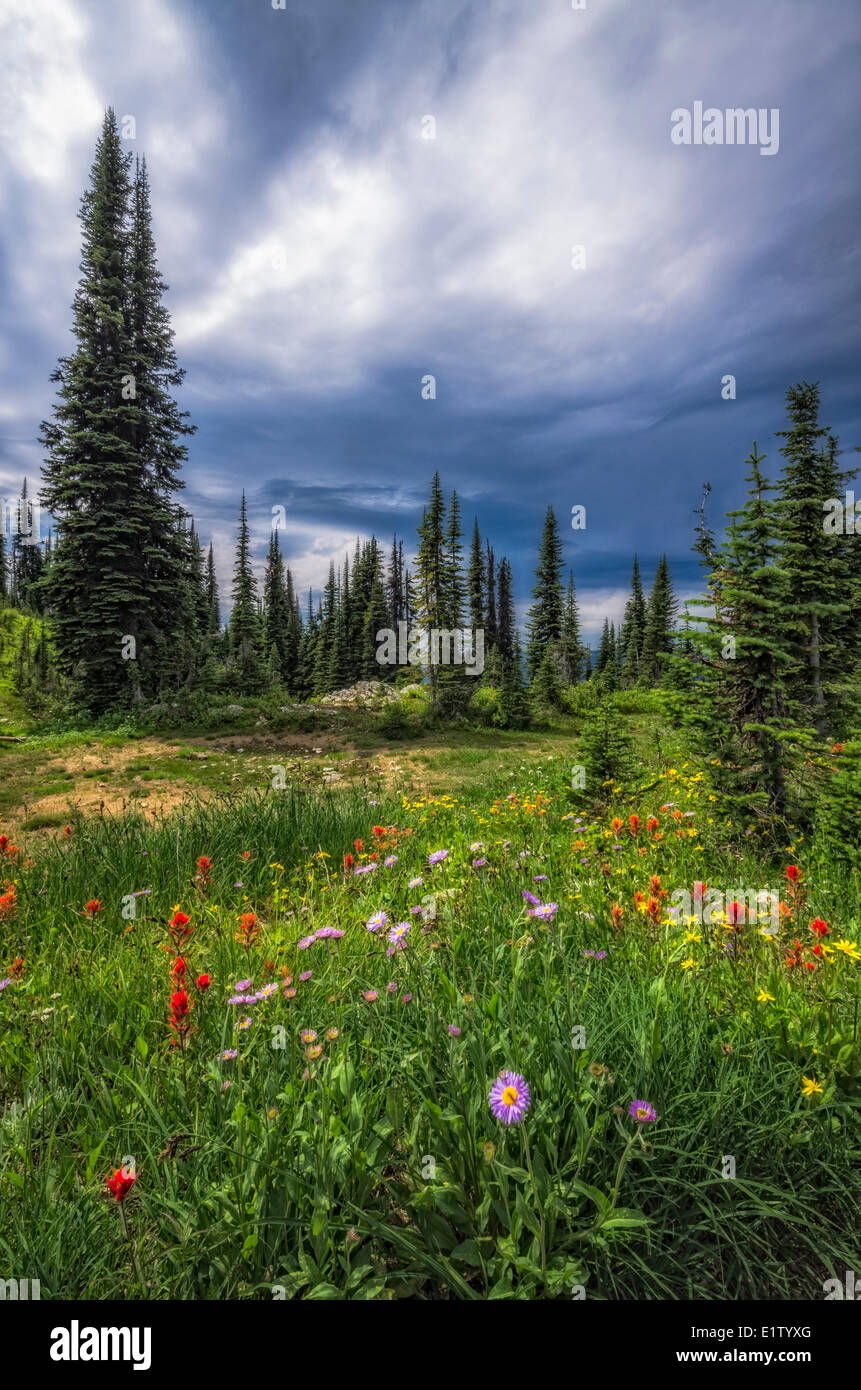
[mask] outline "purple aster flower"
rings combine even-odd
[[[315,935],[317,939],[325,939],[340,938],[344,936],[344,931],[331,927],[324,927],[317,930]]]
[[[487,865],[487,858],[478,858],[472,861],[472,868],[479,868],[483,867]]]
[[[234,883],[234,888],[243,888],[245,884],[241,881],[239,881]]]
[[[533,905],[536,906],[540,905],[540,899],[527,890],[523,890],[522,895],[523,899],[529,902]]]
[[[0,990],[4,990],[12,981],[12,977],[8,977],[0,981]]]
[[[449,1034],[453,1036],[459,1036],[461,1032],[460,1028],[453,1024],[448,1024],[448,1030]]]
[[[228,1061],[236,1058],[238,1054],[238,1049],[225,1049],[221,1055],[221,1061]]]
[[[242,992],[248,989],[252,986],[252,980],[250,979],[245,979],[237,983],[234,988],[238,992]]]
[[[527,916],[543,919],[549,919],[553,917],[559,909],[557,903],[547,903],[545,904],[540,904],[536,907],[528,909]]]
[[[354,870],[354,875],[360,875],[369,873],[376,869],[377,865],[376,861],[372,861],[363,865],[358,865]]]
[[[301,981],[305,981],[311,977],[313,973],[311,969],[300,974],[297,978]]]
[[[606,950],[601,950],[596,952],[596,957],[595,955],[596,960],[600,960],[606,958],[607,954]]]
[[[370,932],[375,932],[387,923],[387,914],[381,910],[372,916],[366,924],[366,929]]]
[[[152,890],[148,888],[144,890],[139,890],[135,892],[131,895],[135,897],[141,896],[145,896],[151,894]]]
[[[504,1124],[509,1125],[519,1123],[525,1115],[531,1103],[529,1088],[522,1075],[506,1070],[499,1073],[490,1091],[489,1104],[493,1115]]]
[[[428,862],[431,867],[445,860],[449,856],[450,851],[446,849],[436,851],[430,854],[428,858]]]
[[[482,848],[483,848],[483,842],[474,842],[470,844],[470,851],[475,852]]]
[[[640,1123],[649,1123],[654,1122],[657,1118],[657,1113],[655,1109],[649,1102],[642,1100],[633,1100],[629,1106],[629,1115]]]
[[[533,876],[533,882],[544,882],[548,881],[548,876],[544,874]]]
[[[314,934],[301,938],[298,944],[298,949],[304,950],[309,948],[312,945],[316,938]]]
[[[384,867],[390,867],[398,862],[398,856],[394,855],[389,855],[384,861]]]
[[[363,993],[362,998],[367,1002],[371,1003],[376,1001],[378,997],[377,991],[373,990],[369,990]]]
[[[408,882],[408,887],[413,888],[423,885],[423,879],[420,875],[419,877],[415,877]]]
[[[404,939],[410,930],[411,924],[407,922],[402,922],[391,928],[388,934],[388,940],[392,943],[396,944]]]
[[[387,993],[395,993],[398,987],[396,982],[392,981],[387,984]]]
[[[270,982],[261,988],[256,997],[258,1001],[265,999],[277,991],[279,985],[275,982]]]

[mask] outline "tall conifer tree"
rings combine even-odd
[[[532,592],[534,601],[527,619],[528,642],[527,649],[527,666],[530,680],[535,677],[549,647],[557,648],[562,635],[563,615],[563,596],[561,578],[562,560],[562,547],[554,511],[552,506],[547,509],[536,571],[536,584]]]

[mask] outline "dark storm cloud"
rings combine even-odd
[[[273,506],[285,507],[284,543],[299,583],[319,586],[360,535],[402,535],[410,548],[433,470],[461,496],[467,542],[474,517],[512,564],[522,610],[546,506],[555,506],[591,634],[605,615],[620,616],[635,549],[648,579],[665,550],[681,591],[697,589],[691,531],[703,481],[713,483],[714,517],[742,500],[745,458],[755,438],[776,472],[784,390],[796,379],[821,379],[825,415],[849,451],[859,439],[857,396],[858,181],[854,160],[859,14],[852,2],[835,0],[825,13],[801,0],[733,0],[719,7],[603,0],[576,12],[561,0],[401,3],[294,0],[281,12],[262,0],[144,0],[122,8],[103,0],[6,0],[0,30],[9,75],[0,108],[6,138],[0,164],[3,391],[0,397],[0,492],[39,469],[38,423],[50,406],[49,374],[68,337],[78,253],[76,212],[104,105],[136,117],[135,150],[150,160],[157,240],[187,379],[181,395],[195,422],[184,495],[227,583],[240,491],[246,488],[257,560],[262,559]],[[694,106],[779,110],[779,152],[765,157],[755,146],[677,146],[670,140],[671,112]],[[587,507],[587,530],[570,530],[572,505]],[[736,376],[737,400],[721,400],[721,378]],[[425,374],[436,376],[436,400],[420,399]],[[586,269],[572,269],[572,246],[585,246]],[[436,119],[436,139],[421,138],[425,116]]]

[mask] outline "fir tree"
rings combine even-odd
[[[586,790],[600,801],[609,801],[613,789],[612,784],[625,781],[632,773],[632,742],[612,697],[603,699],[596,707],[587,712],[580,734],[579,749],[586,775]]]
[[[220,631],[221,625],[219,597],[212,544],[210,544],[207,556],[206,573],[206,588],[208,617],[206,626],[210,634],[217,635]]]
[[[477,519],[475,517],[470,550],[467,577],[467,593],[470,621],[474,631],[483,630],[485,626],[486,600],[486,575],[484,555]]]
[[[582,650],[579,615],[574,582],[573,571],[569,569],[569,582],[564,605],[560,646],[560,656],[563,679],[569,686],[579,682],[582,659]]]
[[[52,420],[43,424],[41,438],[47,452],[42,498],[58,522],[54,556],[45,589],[59,663],[75,677],[82,700],[95,712],[156,689],[178,629],[176,594],[183,582],[183,543],[172,495],[179,486],[178,470],[186,452],[178,437],[191,431],[170,397],[169,388],[182,379],[173,354],[168,316],[160,301],[164,288],[155,267],[145,170],[138,170],[132,189],[129,157],[122,152],[115,114],[108,109],[81,207],[83,242],[80,279],[73,306],[74,352],[60,361],[52,377],[59,387]],[[136,659],[124,660],[129,636],[136,638]]]
[[[379,646],[378,632],[390,626],[385,591],[380,578],[375,576],[370,596],[363,619],[362,654],[360,675],[365,679],[393,680],[397,673],[397,666],[380,665],[377,660],[377,651]]]
[[[497,569],[493,550],[488,540],[486,547],[486,609],[484,622],[485,632],[485,645],[488,650],[492,649],[498,644]]]
[[[462,624],[465,593],[462,570],[463,557],[460,512],[460,505],[457,493],[453,490],[451,496],[446,537],[446,575],[445,627],[452,629],[460,628]]]
[[[418,528],[419,546],[411,579],[415,594],[415,622],[428,633],[433,629],[447,628],[447,610],[450,593],[449,585],[450,571],[446,542],[446,526],[445,505],[439,476],[437,472],[432,479],[430,500],[423,512],[422,522]],[[432,699],[436,703],[438,692],[438,669],[432,662],[428,668]]]
[[[550,648],[556,648],[561,638],[563,621],[563,596],[560,575],[562,567],[562,547],[553,507],[548,506],[536,570],[536,584],[532,592],[534,601],[527,619],[528,644],[527,649],[527,666],[530,680],[534,679]]]
[[[497,615],[498,625],[497,644],[504,671],[506,664],[515,660],[516,618],[512,587],[512,577],[510,564],[505,556],[500,563],[498,573],[498,610]]]
[[[290,669],[288,648],[291,613],[289,604],[277,526],[272,528],[264,576],[263,596],[265,647],[268,654],[269,670],[276,684],[286,683]]]
[[[28,494],[28,482],[25,476],[16,509],[15,528],[12,537],[12,599],[17,605],[41,609],[42,605],[39,583],[43,570],[44,554],[37,530],[37,512]]]
[[[672,686],[686,691],[681,707],[685,724],[692,730],[698,747],[712,762],[712,782],[731,810],[747,814],[760,801],[773,813],[785,812],[787,747],[792,730],[786,712],[786,685],[793,663],[790,578],[779,562],[777,535],[777,505],[766,495],[772,490],[759,468],[763,460],[755,443],[748,459],[748,498],[744,507],[729,514],[732,527],[721,549],[712,540],[700,549],[709,566],[707,592],[696,606],[708,610],[692,618],[681,650],[671,660],[671,667],[677,674]]]
[[[243,490],[241,503],[232,595],[232,609],[230,623],[230,653],[234,684],[244,692],[256,693],[262,683],[261,660],[261,626],[258,610],[257,585],[251,563],[246,501]]]
[[[5,524],[5,516],[0,516],[0,606],[6,601],[8,594],[8,577],[6,553]]]
[[[827,687],[838,678],[845,657],[837,640],[851,611],[853,594],[840,537],[826,530],[823,511],[829,499],[840,498],[851,475],[838,468],[836,441],[819,422],[819,386],[803,382],[791,387],[786,396],[791,428],[777,433],[786,441],[781,450],[786,462],[779,479],[778,525],[782,547],[781,563],[791,585],[797,671],[793,683],[794,693],[811,716],[820,734],[825,734],[834,714],[826,698]]]
[[[631,582],[631,594],[626,606],[618,655],[619,663],[628,684],[633,684],[640,679],[645,631],[646,607],[637,554],[634,555]]]
[[[667,558],[665,554],[659,561],[646,609],[641,662],[644,679],[653,685],[660,681],[673,645],[674,621],[678,606],[674,594]]]
[[[330,685],[330,667],[337,620],[338,602],[337,582],[334,563],[330,562],[328,579],[324,590],[319,623],[315,639],[313,693],[318,696],[326,694],[334,687]]]
[[[502,727],[518,729],[526,726],[529,718],[529,704],[523,674],[523,655],[519,633],[514,629],[511,658],[502,660],[502,670],[499,707],[500,723]]]

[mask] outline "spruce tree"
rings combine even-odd
[[[554,512],[552,506],[547,509],[536,571],[536,584],[532,591],[534,602],[527,617],[527,667],[530,680],[534,679],[549,649],[556,649],[561,639],[563,620],[563,595],[560,575],[563,563],[561,542]]]
[[[399,622],[406,620],[406,594],[403,549],[403,542],[394,535],[386,583],[386,592],[391,626],[396,630]]]
[[[665,554],[660,559],[646,608],[641,663],[644,680],[651,684],[657,684],[661,679],[673,646],[674,621],[678,606],[675,598],[667,558]]]
[[[145,168],[137,170],[133,187],[130,175],[131,157],[123,154],[114,111],[107,110],[80,212],[83,240],[80,279],[73,306],[74,351],[61,359],[52,377],[59,387],[52,419],[42,424],[41,439],[47,451],[42,498],[56,519],[56,545],[45,589],[59,665],[75,679],[77,695],[95,712],[156,690],[177,632],[176,592],[182,587],[185,557],[173,494],[181,484],[177,472],[187,452],[178,437],[191,431],[169,393],[182,377],[174,359],[168,314],[160,300],[165,288],[155,266]],[[129,637],[136,639],[134,660],[129,658]]]
[[[265,643],[270,673],[277,684],[286,683],[290,669],[288,649],[291,612],[288,600],[283,561],[277,527],[272,527],[264,577],[263,596]]]
[[[74,353],[61,359],[51,379],[60,384],[52,421],[43,423],[41,438],[48,452],[43,472],[43,500],[56,519],[57,544],[48,597],[59,664],[77,680],[79,695],[92,710],[102,711],[137,689],[135,662],[121,660],[125,638],[139,636],[140,616],[148,602],[141,558],[147,533],[147,508],[141,468],[133,450],[134,404],[123,396],[123,380],[133,378],[132,336],[129,322],[131,238],[129,157],[122,152],[114,111],[107,111],[97,146],[88,189],[83,194],[80,213],[83,235],[81,275],[73,306]]]
[[[499,721],[502,727],[517,729],[525,727],[529,720],[529,702],[525,686],[523,671],[523,657],[520,636],[515,628],[513,635],[511,659],[502,658],[502,674],[500,688]]]
[[[777,504],[768,497],[771,487],[759,468],[763,460],[755,443],[748,459],[748,497],[744,507],[729,514],[731,527],[721,548],[711,538],[699,547],[709,569],[706,594],[694,605],[700,611],[689,620],[683,645],[670,660],[673,687],[684,692],[680,706],[684,723],[692,731],[697,749],[710,760],[712,782],[729,811],[749,815],[757,803],[780,815],[786,808],[786,770],[793,730],[787,715],[787,681],[794,667],[789,576],[780,563]]]
[[[626,606],[622,630],[623,636],[618,654],[620,667],[627,684],[634,684],[640,679],[645,630],[646,606],[639,567],[638,556],[634,554],[631,582],[631,594]]]
[[[212,544],[210,544],[207,555],[206,574],[206,587],[208,616],[207,627],[210,634],[217,635],[220,631],[221,625],[219,597]]]
[[[582,659],[579,613],[574,582],[573,571],[569,569],[569,580],[563,613],[562,630],[560,642],[560,656],[563,679],[569,686],[579,682]]]
[[[599,802],[608,802],[611,798],[614,784],[626,781],[632,773],[632,741],[612,697],[607,697],[586,714],[579,738],[579,753],[585,769],[586,790]]]
[[[465,592],[462,569],[463,555],[460,504],[456,491],[453,490],[451,495],[446,536],[446,577],[445,628],[456,629],[462,627]]]
[[[258,693],[263,683],[263,672],[261,668],[261,625],[258,610],[257,585],[251,562],[246,500],[243,490],[241,503],[232,595],[232,609],[230,623],[230,657],[233,682],[236,688],[244,693]]]
[[[836,441],[819,422],[819,386],[802,381],[788,389],[787,404],[791,427],[777,434],[787,442],[780,448],[786,462],[779,479],[778,524],[782,548],[781,563],[791,586],[796,662],[793,693],[811,717],[819,733],[825,736],[836,714],[827,689],[839,677],[846,656],[838,639],[851,613],[853,594],[841,538],[825,528],[825,507],[830,499],[840,499],[852,474],[838,469]]]
[[[330,665],[337,621],[338,599],[337,582],[334,563],[330,562],[328,578],[324,590],[319,623],[315,636],[314,655],[313,693],[319,697],[328,693],[334,688],[329,684],[330,676]]]
[[[390,626],[386,595],[381,578],[377,575],[374,579],[370,596],[363,618],[363,626],[360,675],[363,679],[390,681],[395,679],[398,669],[396,665],[382,665],[377,660],[377,651],[380,645],[377,634]]]
[[[41,609],[42,601],[39,584],[44,562],[44,554],[37,530],[37,512],[28,493],[28,481],[25,476],[17,504],[14,531],[12,537],[12,548],[13,602],[20,606]]]
[[[498,576],[494,553],[489,541],[486,543],[486,609],[484,622],[485,632],[485,646],[488,651],[492,649],[498,644],[498,617],[497,592]]]
[[[498,573],[498,604],[497,619],[498,623],[497,644],[504,671],[506,663],[512,662],[515,656],[516,622],[515,608],[513,596],[511,567],[507,558],[503,557],[500,563]]]
[[[484,555],[477,519],[475,517],[470,550],[467,577],[467,593],[470,621],[473,631],[483,630],[485,625],[486,602],[485,598],[486,578]]]
[[[432,478],[430,499],[423,511],[422,522],[418,528],[419,546],[411,578],[415,597],[415,621],[428,635],[432,629],[447,628],[447,609],[450,592],[449,586],[450,570],[447,542],[445,506],[439,473]],[[429,663],[428,670],[432,699],[436,703],[438,697],[439,671],[433,663]]]

